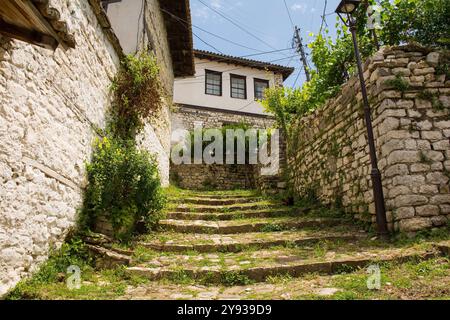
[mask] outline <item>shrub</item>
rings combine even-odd
[[[163,207],[165,200],[162,190],[157,167],[156,160],[145,151],[138,150],[132,142],[124,143],[114,139],[104,138],[96,141],[95,150],[91,163],[87,165],[88,185],[85,196],[84,208],[81,215],[81,226],[91,228],[95,224],[98,217],[104,217],[111,222],[116,238],[124,240],[128,239],[134,231],[138,222],[143,222],[148,227],[152,229],[159,219],[159,213]]]
[[[122,61],[120,69],[111,86],[114,96],[108,120],[105,138],[96,141],[92,162],[87,164],[88,186],[86,190],[83,209],[80,218],[80,229],[92,228],[97,223],[99,218],[105,218],[112,224],[114,235],[117,239],[128,240],[136,229],[138,223],[144,223],[150,230],[157,222],[165,201],[162,190],[155,158],[145,151],[139,150],[136,146],[136,137],[143,129],[145,122],[157,113],[162,105],[162,91],[159,79],[159,69],[155,56],[145,50],[134,55],[129,55]]]
[[[223,149],[222,151],[224,156],[231,150],[231,146],[227,144],[227,130],[243,130],[244,134],[247,130],[254,129],[256,134],[256,147],[259,148],[263,143],[263,137],[257,129],[252,128],[248,123],[242,122],[243,123],[229,124],[223,125],[219,130],[219,134],[223,142]],[[237,151],[241,148],[245,150],[245,163],[248,164],[249,163],[250,155],[254,155],[259,150],[250,149],[250,144],[251,138],[246,135],[242,141],[236,136],[233,138],[234,150],[234,160],[237,161]],[[195,129],[189,132],[187,138],[190,143],[191,149],[191,158],[194,159],[195,153],[195,137],[196,135],[203,138],[210,129],[201,128],[203,129]],[[212,141],[202,140],[202,154],[207,147],[215,141],[214,139],[210,139]],[[270,149],[270,144],[272,133],[270,129],[267,129],[267,141]],[[243,141],[244,145],[240,145]]]

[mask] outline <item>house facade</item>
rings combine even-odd
[[[179,107],[179,112],[173,114],[172,121],[175,129],[183,125],[189,129],[193,124],[189,119],[201,119],[206,121],[205,125],[212,127],[220,125],[221,119],[225,122],[248,122],[258,127],[262,127],[264,121],[273,123],[271,115],[266,113],[258,100],[263,99],[264,90],[269,87],[282,86],[285,79],[291,75],[295,69],[279,65],[253,60],[198,50],[194,50],[195,73],[194,77],[179,77],[175,79],[174,96],[174,101]]]

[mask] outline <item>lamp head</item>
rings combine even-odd
[[[335,12],[339,14],[349,14],[349,15],[353,13],[361,3],[361,0],[341,0],[341,1],[337,8]]]

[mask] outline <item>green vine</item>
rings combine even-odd
[[[142,51],[135,55],[128,55],[121,64],[121,68],[113,82],[111,88],[114,94],[114,100],[110,112],[110,116],[107,129],[114,137],[124,140],[134,140],[137,134],[141,132],[146,121],[148,120],[159,111],[162,105],[162,89],[159,77],[159,67],[153,54],[146,51]]]

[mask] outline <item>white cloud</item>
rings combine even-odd
[[[222,7],[222,0],[212,0],[210,5],[215,9],[221,9]]]
[[[233,10],[234,8],[241,7],[245,4],[241,1],[232,2],[228,1],[225,6],[224,0],[208,0],[204,1],[212,8],[224,12],[228,12]],[[216,15],[211,9],[201,4],[193,4],[191,9],[193,17],[201,19],[206,20]],[[222,20],[221,17],[218,21]]]
[[[194,7],[196,8],[192,8],[192,13],[193,17],[204,19],[205,19],[209,18],[210,14],[209,9],[205,7]]]
[[[292,5],[291,8],[294,11],[300,11],[301,13],[305,13],[306,10],[308,6],[305,3],[305,5],[298,3],[296,3]]]

